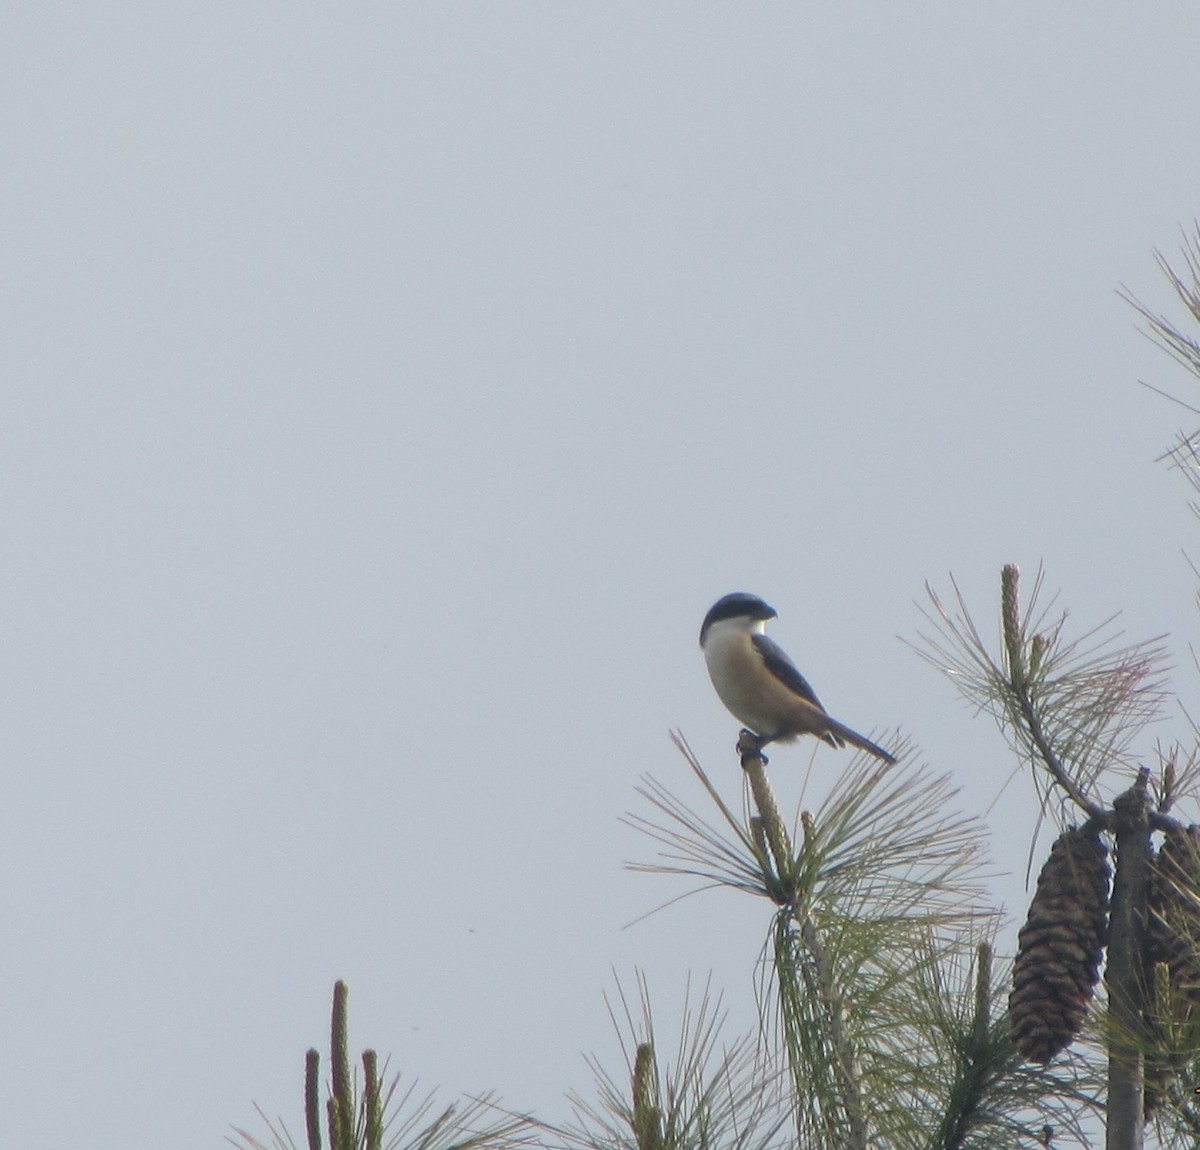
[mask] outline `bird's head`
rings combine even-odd
[[[700,634],[700,646],[704,646],[705,640],[712,626],[717,623],[727,621],[742,623],[747,630],[756,629],[759,624],[777,616],[777,611],[757,596],[743,592],[734,592],[724,596],[711,606],[704,619]]]

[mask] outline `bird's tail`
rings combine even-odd
[[[828,724],[830,733],[840,741],[842,740],[862,750],[867,752],[889,764],[893,764],[898,761],[895,756],[846,726],[830,718]]]

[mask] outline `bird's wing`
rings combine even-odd
[[[751,635],[752,644],[762,658],[767,669],[794,692],[823,711],[823,707],[810,685],[779,646],[765,634],[757,633]]]

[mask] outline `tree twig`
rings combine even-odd
[[[1019,570],[1015,564],[1007,564],[1002,571],[1002,618],[1005,647],[1008,658],[1008,684],[1031,739],[1051,774],[1059,785],[1091,818],[1107,824],[1108,816],[1106,809],[1087,796],[1071,776],[1051,746],[1030,695],[1023,650],[1022,633],[1019,616],[1018,584]]]

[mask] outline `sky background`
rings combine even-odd
[[[1183,698],[1196,699],[1194,577],[1182,552],[1198,540],[1183,482],[1154,459],[1198,418],[1137,385],[1143,379],[1193,400],[1188,379],[1143,337],[1119,287],[1179,316],[1151,252],[1174,254],[1200,208],[1194,69],[1200,12],[1194,4],[650,5],[608,3],[16,5],[0,42],[0,294],[0,757],[3,763],[0,1095],[6,1144],[33,1149],[220,1146],[232,1123],[261,1132],[253,1103],[299,1127],[303,1051],[324,1046],[333,980],[350,982],[352,1047],[372,1046],[445,1099],[494,1088],[509,1106],[563,1119],[566,1090],[590,1091],[585,1051],[621,1067],[602,995],[644,969],[664,1030],[675,1025],[689,972],[725,990],[732,1034],[754,1024],[754,967],[771,908],[717,891],[628,925],[685,887],[622,869],[655,849],[621,822],[645,773],[700,802],[666,731],[679,726],[732,802],[739,798],[734,723],[713,696],[695,640],[706,607],[733,588],[757,592],[780,610],[772,629],[836,717],[864,731],[905,733],[995,830],[996,898],[1020,919],[1035,802],[989,721],[975,718],[912,652],[926,580],[945,590],[952,571],[991,636],[1002,563],[1044,568],[1081,631],[1120,610],[1128,639],[1169,632]],[[771,757],[783,801],[817,805],[848,758],[804,743]],[[1172,713],[1141,744],[1186,733]]]

